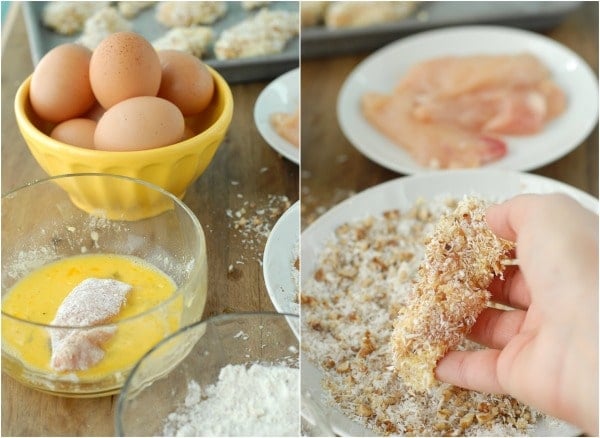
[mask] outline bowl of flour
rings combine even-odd
[[[299,343],[294,331],[299,323],[297,316],[277,313],[242,313],[219,315],[186,327],[159,343],[138,362],[122,389],[118,400],[115,421],[115,428],[117,436],[300,436],[299,393],[300,378],[299,363]]]

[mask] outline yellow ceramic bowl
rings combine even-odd
[[[231,122],[233,111],[233,100],[230,88],[224,79],[213,69],[209,67],[215,82],[215,94],[208,108],[200,114],[186,119],[187,124],[200,133],[189,139],[175,144],[148,150],[121,152],[93,150],[69,145],[51,138],[49,134],[53,125],[40,120],[35,114],[30,104],[29,93],[31,77],[27,78],[18,89],[15,100],[15,111],[18,126],[32,154],[43,169],[51,176],[82,173],[97,173],[123,175],[153,183],[159,186],[180,198],[184,196],[187,188],[205,171],[222,141]],[[98,186],[88,188],[80,187],[80,197],[85,198],[87,194],[97,200],[105,197],[126,204],[128,199],[136,198],[136,193],[130,193],[127,185],[119,186],[111,185],[106,187]],[[88,211],[94,205],[85,206],[86,202],[80,200],[79,205]]]

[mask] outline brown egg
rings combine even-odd
[[[186,124],[185,126],[183,135],[181,141],[187,140],[195,136],[196,134],[196,133],[191,127]]]
[[[96,149],[119,151],[128,151],[150,149],[177,143],[181,140],[184,132],[184,118],[179,109],[172,103],[162,98],[149,96],[141,96],[125,100],[113,106],[107,110],[99,121],[95,132],[94,141]]]
[[[97,122],[102,116],[105,112],[106,110],[97,102],[96,102],[89,111],[86,112],[84,116],[89,119],[93,120]]]
[[[89,80],[89,68],[92,52],[85,47],[77,44],[62,44],[49,51],[39,62],[32,75],[30,86],[30,101],[35,112],[44,120],[55,123],[77,117],[81,115],[91,108],[95,100]]]
[[[55,126],[51,132],[50,136],[55,139],[67,144],[90,149],[94,149],[94,133],[97,125],[96,121],[84,118],[75,118],[63,122]]]
[[[204,110],[211,101],[214,91],[214,82],[211,73],[203,62],[195,56],[175,50],[160,50],[158,54],[162,69],[162,76],[158,96],[167,99],[176,105],[185,116],[196,114]]]
[[[161,82],[161,65],[157,54],[152,45],[140,35],[133,32],[117,32],[106,37],[93,52],[89,68],[89,75],[92,89],[99,103],[106,109],[128,98],[140,96],[156,96]]]

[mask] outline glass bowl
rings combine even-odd
[[[173,436],[177,435],[198,436],[300,436],[299,343],[294,331],[298,328],[298,316],[273,313],[221,314],[185,328],[160,343],[141,359],[130,375],[119,396],[115,420],[115,429],[118,436]],[[268,373],[277,373],[277,379],[268,386],[260,383]]]
[[[175,196],[152,184],[122,176],[95,174],[80,174],[59,176],[35,182],[2,196],[2,370],[23,384],[51,394],[78,397],[100,396],[117,393],[136,362],[159,341],[184,326],[200,320],[206,302],[207,282],[206,244],[202,227],[193,213]],[[62,369],[51,365],[51,336],[59,331],[85,336],[93,332],[89,326],[57,326],[51,324],[65,295],[84,278],[119,278],[124,275],[134,287],[117,316],[93,325],[93,329],[106,328],[114,335],[100,342],[103,358],[85,369]],[[99,185],[118,185],[138,195],[116,209],[114,204],[109,207],[110,218],[99,199],[92,212],[80,209],[63,187],[93,187]],[[149,199],[161,203],[160,213],[133,221]],[[80,342],[74,356],[83,355],[86,351]]]

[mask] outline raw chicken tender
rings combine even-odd
[[[562,113],[566,106],[566,98],[562,90],[553,82],[550,72],[537,58],[530,54],[511,55],[484,55],[436,58],[416,65],[407,72],[390,95],[367,93],[362,99],[362,111],[367,120],[385,135],[408,151],[419,164],[429,167],[475,167],[499,159],[507,153],[506,145],[500,135],[531,135],[540,132],[548,122]]]
[[[283,138],[295,147],[299,147],[299,126],[300,120],[299,110],[297,110],[292,113],[275,113],[271,115],[270,120],[273,129]]]
[[[433,168],[450,168],[477,167],[500,158],[506,154],[507,149],[506,145],[502,140],[489,136],[482,135],[447,123],[432,124],[415,118],[412,113],[415,94],[407,90],[403,92],[396,92],[393,97],[374,93],[365,95],[362,102],[363,112],[368,121],[396,143],[406,149],[419,164]]]
[[[54,319],[50,324],[56,326],[81,327],[81,329],[69,328],[61,328],[49,329],[51,338],[52,349],[51,366],[58,371],[82,370],[87,369],[100,361],[104,356],[104,351],[100,346],[112,337],[116,331],[116,326],[90,327],[104,323],[118,314],[132,288],[129,284],[112,279],[103,279],[89,278],[78,284],[69,294],[61,304]]]

